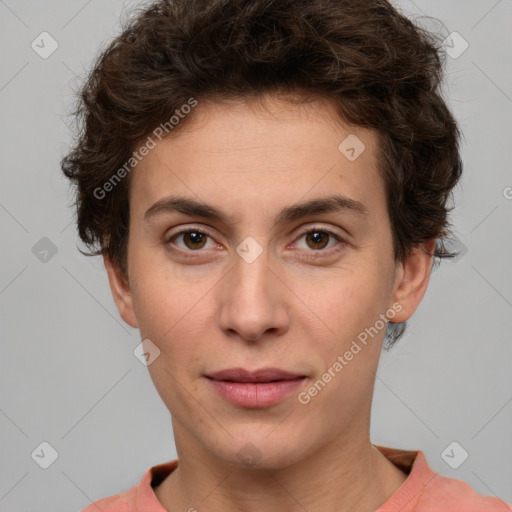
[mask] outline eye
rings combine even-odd
[[[165,238],[165,244],[173,246],[178,250],[184,252],[202,252],[203,249],[212,249],[218,246],[207,231],[200,228],[192,227],[175,233],[174,233]],[[333,247],[344,245],[344,240],[338,235],[329,230],[319,227],[313,227],[302,233],[295,245],[298,249],[313,252],[321,252],[330,253]],[[304,240],[304,243],[300,244],[300,240]]]
[[[298,247],[299,249],[303,249],[322,252],[328,252],[324,249],[330,249],[343,242],[341,237],[330,231],[319,227],[315,227],[302,233],[298,240],[304,239],[306,246]]]
[[[208,238],[211,238],[208,233],[198,228],[192,228],[175,233],[166,239],[166,243],[171,243],[177,246],[180,250],[196,252],[202,249],[206,248],[206,249],[215,247],[216,244],[212,241],[210,246],[207,245]],[[181,239],[183,244],[175,243]]]

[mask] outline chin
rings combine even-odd
[[[296,438],[284,430],[278,433],[276,428],[269,436],[267,432],[262,435],[257,433],[234,436],[223,446],[218,446],[213,450],[216,456],[227,462],[240,468],[267,469],[282,469],[300,462],[313,448],[308,446],[306,441]]]

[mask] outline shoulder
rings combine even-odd
[[[380,446],[376,445],[379,450],[398,467],[409,476],[397,491],[377,512],[395,512],[399,510],[403,512],[512,512],[512,506],[498,498],[479,494],[467,483],[461,480],[444,476],[432,470],[428,463],[424,453],[420,450],[413,451]]]
[[[117,494],[112,496],[103,498],[92,503],[80,512],[133,512],[133,488],[121,494]]]
[[[512,506],[498,498],[479,494],[466,482],[452,478],[446,477],[436,473],[430,482],[426,484],[419,498],[417,508],[417,512],[438,512],[442,510],[445,512],[512,512]]]
[[[140,482],[122,493],[113,495],[96,501],[85,508],[80,512],[135,512],[139,511],[144,512],[166,512],[158,500],[153,490],[153,486],[155,486],[162,482],[178,465],[178,459],[149,467],[144,474]]]

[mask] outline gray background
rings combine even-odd
[[[2,232],[0,280],[1,328],[0,437],[0,511],[80,511],[92,501],[122,491],[138,482],[147,467],[176,457],[169,414],[154,389],[146,367],[135,358],[132,351],[140,343],[138,332],[123,324],[116,311],[100,258],[84,258],[78,251],[67,182],[60,176],[59,161],[71,141],[68,128],[74,88],[101,46],[118,32],[119,20],[135,2],[87,0],[0,1],[0,40],[2,60],[0,71],[0,221]],[[371,431],[373,443],[424,451],[433,470],[466,481],[479,492],[512,502],[512,277],[510,273],[512,198],[510,123],[512,119],[511,29],[512,4],[511,0],[403,0],[398,4],[411,16],[431,15],[443,21],[447,34],[457,30],[470,45],[458,58],[448,57],[446,92],[465,137],[462,148],[466,174],[457,190],[453,219],[458,238],[469,250],[458,262],[446,262],[434,271],[427,295],[409,325],[407,335],[391,353],[384,353],[377,378]],[[470,454],[468,460],[453,470],[440,455],[455,440]],[[45,60],[30,47],[43,30],[49,32],[60,46]],[[46,440],[59,454],[49,469],[42,469],[31,456],[32,452],[50,454],[37,447]]]

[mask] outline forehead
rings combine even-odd
[[[184,196],[228,210],[233,221],[241,219],[248,209],[257,207],[261,211],[278,211],[283,206],[316,197],[338,193],[378,210],[384,206],[384,185],[378,171],[378,151],[376,134],[369,130],[345,124],[339,118],[333,103],[321,98],[305,104],[294,104],[268,96],[264,101],[214,102],[199,102],[189,120],[173,134],[158,143],[132,172],[131,199],[136,209],[147,209],[166,196]]]

